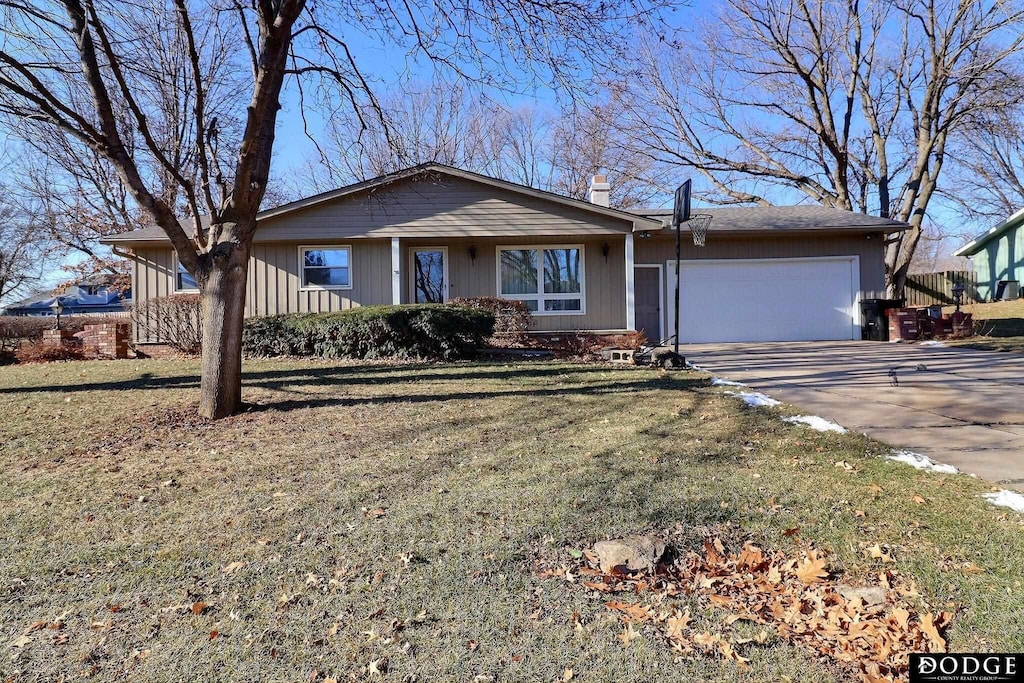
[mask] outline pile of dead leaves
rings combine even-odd
[[[715,653],[744,667],[748,661],[735,648],[753,642],[762,644],[769,638],[768,627],[780,638],[812,648],[829,659],[857,666],[862,680],[868,683],[899,680],[906,675],[910,652],[944,652],[946,644],[941,632],[949,623],[952,613],[918,612],[909,600],[919,597],[912,584],[906,587],[890,573],[882,573],[873,593],[885,599],[868,601],[831,578],[823,552],[811,548],[794,558],[747,543],[738,553],[727,552],[719,538],[706,540],[703,554],[691,553],[669,564],[661,563],[654,574],[636,574],[617,566],[608,575],[597,569],[597,556],[585,550],[577,566],[558,573],[568,580],[603,594],[633,594],[647,601],[648,605],[611,599],[604,605],[619,614],[625,629],[620,638],[627,646],[641,624],[654,628],[680,656],[690,656],[696,652]],[[731,640],[721,633],[695,633],[690,628],[690,614],[670,607],[665,600],[680,595],[695,595],[703,603],[726,612],[725,625],[744,620],[766,626],[755,638]]]

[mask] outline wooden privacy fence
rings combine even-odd
[[[963,304],[977,303],[979,300],[976,274],[972,271],[943,271],[941,272],[909,274],[907,279],[905,291],[907,306],[914,307],[936,305],[950,305],[954,303],[952,288],[955,283],[961,282],[965,288],[963,299]]]

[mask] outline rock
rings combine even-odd
[[[597,556],[601,572],[610,573],[615,566],[624,565],[631,571],[653,570],[665,552],[666,545],[663,539],[653,536],[630,535],[626,537],[596,543],[593,548],[594,552]]]
[[[873,606],[885,604],[887,590],[881,587],[870,587],[872,586],[861,587],[841,584],[836,586],[836,591],[845,599],[850,603],[860,598],[863,602],[865,606]]]

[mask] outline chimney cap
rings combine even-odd
[[[595,174],[592,178],[592,183],[596,184],[603,183],[607,183],[607,176],[604,174]]]

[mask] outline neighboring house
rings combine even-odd
[[[427,164],[294,202],[261,212],[250,261],[246,314],[250,316],[313,311],[334,311],[364,305],[439,301],[468,296],[498,296],[525,301],[534,313],[535,332],[575,331],[618,332],[642,328],[650,339],[663,339],[673,327],[674,235],[666,226],[667,210],[628,212],[608,207],[609,185],[596,175],[588,203],[437,164]],[[705,248],[694,247],[688,233],[683,236],[681,267],[681,338],[683,342],[860,339],[860,298],[884,297],[884,236],[905,229],[905,224],[862,214],[819,207],[795,207],[711,209],[714,218]],[[134,253],[133,290],[140,300],[196,290],[194,279],[179,266],[168,240],[158,228],[149,228],[104,239]]]
[[[970,257],[977,279],[978,292],[980,300],[991,300],[1003,297],[1007,287],[1000,288],[1000,282],[1024,280],[1024,208],[1011,216],[1004,222],[992,228],[954,252],[954,256]]]
[[[61,315],[66,316],[90,314],[104,314],[125,312],[131,309],[131,290],[119,291],[108,277],[95,277],[80,282],[67,288],[63,293],[55,296],[52,292],[38,293],[8,306],[5,311],[5,315],[18,316],[54,316],[53,303],[59,299],[62,308]]]

